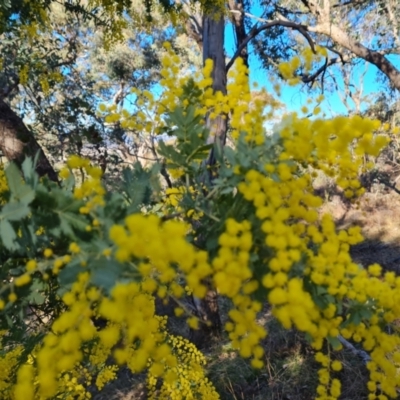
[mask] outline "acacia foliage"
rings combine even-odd
[[[396,370],[400,361],[399,338],[393,323],[400,315],[399,278],[375,265],[364,268],[353,263],[349,254],[350,246],[363,240],[358,227],[337,231],[331,216],[317,213],[323,201],[313,193],[312,175],[319,169],[334,177],[350,199],[363,193],[358,178],[359,172],[370,167],[364,164],[364,155],[377,156],[387,142],[386,136],[373,133],[380,127],[379,121],[360,118],[308,119],[293,115],[285,117],[272,135],[266,135],[263,123],[267,96],[252,98],[248,81],[248,71],[240,59],[229,76],[227,96],[212,90],[212,62],[208,61],[202,71],[189,77],[177,77],[177,56],[166,43],[167,56],[162,61],[163,93],[158,101],[147,93],[136,92],[154,113],[148,113],[149,123],[156,123],[158,132],[176,137],[176,145],[160,144],[160,153],[166,158],[166,169],[175,177],[173,188],[163,189],[159,182],[160,165],[145,171],[140,165],[124,172],[124,183],[118,192],[108,192],[103,185],[101,170],[80,157],[72,156],[60,172],[61,186],[38,178],[34,170],[34,160],[26,160],[22,167],[23,180],[14,164],[6,167],[7,189],[2,191],[3,204],[0,211],[2,344],[1,363],[4,372],[0,386],[3,398],[53,398],[57,396],[89,398],[89,384],[94,381],[98,388],[115,377],[116,370],[125,364],[134,372],[147,371],[150,398],[184,398],[186,394],[208,399],[219,398],[202,369],[204,358],[185,340],[171,336],[166,329],[166,320],[155,315],[154,296],[177,300],[176,314],[184,316],[194,330],[200,322],[187,309],[183,300],[186,292],[201,298],[207,293],[206,281],[233,303],[225,329],[233,347],[256,368],[262,368],[264,357],[261,341],[268,333],[256,320],[263,303],[268,301],[277,320],[287,329],[295,328],[304,333],[316,351],[316,360],[321,364],[316,391],[318,398],[339,398],[340,383],[335,374],[343,367],[324,353],[326,348],[340,351],[339,334],[360,343],[371,355],[369,388],[372,399],[377,395],[395,397],[399,381]],[[222,151],[216,143],[214,149],[218,171],[207,172],[205,162],[211,145],[205,145],[210,133],[204,123],[204,116],[215,117],[228,112],[235,145]],[[119,114],[112,111],[112,118],[127,124],[137,121],[136,114],[131,121],[128,110]]]

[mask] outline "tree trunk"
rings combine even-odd
[[[221,12],[217,9],[216,14],[206,15],[203,19],[203,63],[208,59],[213,59],[213,70],[212,74],[213,82],[213,89],[215,92],[220,91],[225,95],[227,92],[227,80],[224,47],[224,18]],[[199,348],[209,345],[215,338],[219,338],[221,333],[222,327],[219,310],[218,301],[218,294],[212,287],[211,282],[205,281],[209,289],[204,299],[193,298],[193,302],[195,307],[197,316],[201,322],[200,326],[198,330],[191,330],[190,337],[191,341]],[[222,147],[225,144],[227,131],[227,115],[220,115],[211,120],[208,116],[206,123],[210,130],[209,144],[215,142]],[[207,161],[207,165],[210,172],[207,174],[210,182],[212,181],[216,163],[214,151],[212,150]]]
[[[47,175],[49,179],[57,183],[59,178],[32,133],[25,125],[22,120],[11,108],[4,100],[0,98],[0,148],[5,157],[10,161],[14,162],[20,167],[25,158],[29,156],[33,158],[39,153],[38,161],[36,167],[36,172],[41,176]]]
[[[203,18],[203,62],[210,58],[213,62],[213,69],[212,73],[213,85],[212,87],[215,93],[219,91],[226,95],[227,91],[227,79],[225,58],[224,45],[224,17],[218,9],[215,14],[207,15]],[[206,123],[210,131],[209,143],[216,143],[221,147],[225,146],[227,130],[227,115],[220,115],[211,120],[208,116]],[[210,154],[208,162],[210,174],[212,174],[213,168],[215,161],[214,149]],[[212,180],[212,175],[209,176]]]
[[[235,31],[236,47],[237,49],[241,47],[242,43],[246,40],[247,36],[244,18],[244,4],[243,0],[229,0],[228,3],[229,8],[232,14],[232,20]],[[247,46],[242,48],[239,56],[242,58],[244,63],[247,68],[249,67],[248,60],[248,51]]]

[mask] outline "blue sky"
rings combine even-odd
[[[293,87],[283,84],[281,92],[280,100],[285,104],[287,111],[299,111],[302,106],[305,105],[310,96],[305,87],[302,91],[301,85]],[[249,60],[250,66],[250,77],[251,83],[257,82],[259,86],[264,87],[270,92],[273,91],[272,86],[268,79],[268,75],[262,67],[260,62],[252,52],[251,43],[249,49],[250,56]],[[320,106],[327,117],[340,114],[347,114],[348,112],[339,95],[336,91],[330,93],[325,89],[325,99]],[[364,89],[363,95],[373,94],[383,89],[383,85],[376,81],[377,75],[382,74],[374,65],[368,63],[367,71],[362,81]],[[227,24],[225,34],[226,51],[228,56],[232,56],[235,45],[233,30],[231,24]],[[366,63],[363,62],[354,69],[353,78],[355,85],[359,85],[360,77],[364,72]],[[400,69],[400,56],[390,58],[396,67]],[[343,83],[340,78],[340,75],[336,73],[335,76],[338,81],[339,87],[343,90]],[[256,9],[252,11],[254,15],[261,15],[260,10]],[[319,90],[314,97],[322,93]],[[349,99],[349,105],[354,104]],[[331,66],[330,71],[334,72]],[[366,107],[365,103],[362,108]]]
[[[307,104],[307,100],[312,96],[315,98],[321,94],[321,90],[314,90],[311,96],[307,88],[301,85],[294,87],[288,85],[282,84],[282,88],[280,100],[285,106],[285,112],[300,111],[301,107]],[[357,86],[360,83],[359,76],[364,73],[365,65],[369,66],[362,82],[364,90],[364,95],[375,94],[384,89],[384,84],[376,83],[376,76],[383,74],[373,65],[362,61],[359,66],[354,69],[353,74],[353,80]],[[335,115],[348,113],[347,109],[340,98],[339,93],[343,93],[343,82],[338,82],[339,86],[339,92],[325,90],[325,99],[320,105],[324,114],[328,118]],[[273,93],[272,85],[265,70],[262,67],[260,62],[252,52],[251,42],[249,46],[250,58],[250,77],[251,83],[257,82],[261,87],[265,87],[268,92]],[[225,36],[225,49],[228,56],[232,56],[234,52],[235,43],[232,25],[227,22]],[[255,15],[262,15],[260,7],[253,7],[252,12]],[[400,70],[400,57],[390,59]],[[161,90],[160,86],[156,85],[152,90],[154,94],[160,94]],[[340,80],[340,74],[335,74],[336,79]],[[136,98],[134,96],[128,96],[127,100]],[[353,102],[349,99],[350,106]],[[328,71],[334,71],[332,67]],[[366,103],[362,109],[366,107]]]

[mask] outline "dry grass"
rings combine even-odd
[[[101,391],[93,390],[92,395],[93,400],[143,400],[147,399],[147,391],[145,383],[146,378],[144,374],[132,374],[128,368],[122,368],[118,374],[117,379],[107,384]]]
[[[320,365],[314,361],[315,351],[311,348],[301,333],[295,330],[285,330],[279,324],[269,313],[267,306],[259,316],[259,321],[268,329],[268,335],[262,344],[265,351],[265,367],[258,371],[252,369],[248,361],[244,360],[227,344],[211,353],[208,367],[210,379],[214,384],[222,400],[307,400],[315,398],[315,391],[317,384],[317,372]],[[331,356],[342,361],[344,368],[337,376],[342,382],[342,400],[363,400],[367,399],[366,383],[368,379],[368,373],[362,361],[358,359],[350,352],[343,350],[335,353]]]
[[[400,195],[392,191],[381,190],[381,191],[369,192],[362,196],[357,203],[353,204],[345,200],[342,195],[336,193],[330,196],[329,201],[325,202],[321,210],[321,214],[326,213],[333,215],[339,229],[345,229],[351,226],[360,226],[364,237],[365,241],[357,245],[352,247],[351,252],[354,261],[364,266],[367,266],[374,263],[378,263],[386,270],[394,271],[400,274]]]
[[[208,377],[213,383],[222,400],[307,400],[315,398],[315,391],[317,384],[317,372],[320,367],[314,360],[315,351],[309,345],[303,334],[295,330],[284,330],[271,314],[267,304],[264,308],[259,315],[258,322],[267,328],[268,334],[262,343],[265,353],[264,360],[265,366],[260,370],[254,370],[250,365],[249,361],[240,357],[236,351],[232,349],[229,342],[226,338],[205,352],[208,361],[207,368]],[[363,362],[346,349],[339,352],[333,352],[332,357],[342,361],[344,368],[337,376],[342,382],[342,393],[341,400],[363,400],[367,399],[366,384],[368,377],[368,373]],[[146,400],[145,375],[134,375],[124,368],[119,375],[117,380],[108,384],[100,393],[93,393],[94,400]],[[222,308],[228,306],[227,301],[222,300]],[[172,321],[176,317],[170,317]]]

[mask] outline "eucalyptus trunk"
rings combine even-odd
[[[216,14],[206,15],[203,19],[203,64],[208,59],[213,60],[213,69],[212,73],[213,83],[213,89],[215,92],[220,91],[225,95],[227,92],[227,79],[224,46],[224,17],[220,11],[216,11]],[[201,322],[199,329],[191,331],[191,340],[200,348],[210,344],[213,339],[220,337],[222,327],[218,303],[218,292],[213,288],[210,281],[203,282],[209,287],[206,296],[202,299],[193,298],[197,315]],[[211,120],[208,116],[206,123],[210,130],[210,137],[209,142],[222,147],[225,145],[227,130],[227,115],[219,115]],[[213,176],[217,174],[217,167],[215,164],[214,150],[212,150],[207,161],[208,173],[208,180],[212,183]]]

